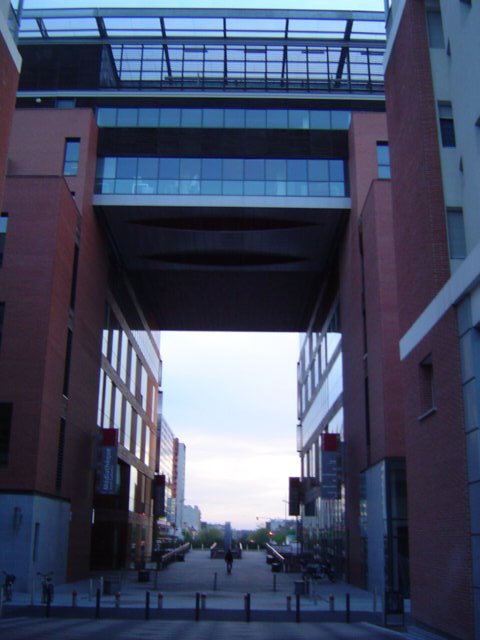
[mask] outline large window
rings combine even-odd
[[[73,176],[77,175],[78,171],[78,166],[80,150],[80,139],[76,138],[72,138],[70,139],[66,139],[65,143],[64,164],[63,170],[63,174],[67,176]]]
[[[439,103],[438,106],[439,118],[439,122],[442,146],[445,147],[455,147],[456,143],[452,107],[450,103]]]
[[[378,177],[381,179],[391,179],[390,156],[389,147],[387,142],[377,142],[377,155]]]
[[[96,193],[155,195],[213,195],[236,196],[266,196],[343,197],[348,195],[345,161],[341,159],[319,159],[207,158],[193,158],[163,157],[159,158],[105,157],[98,159]]]
[[[7,230],[8,220],[8,213],[3,212],[0,217],[0,266],[2,266],[5,247],[5,243]]]
[[[466,256],[466,244],[464,224],[463,211],[461,208],[447,208],[447,227],[448,233],[449,255],[451,260],[463,260]]]

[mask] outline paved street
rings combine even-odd
[[[96,574],[91,579],[72,584],[56,585],[54,601],[48,619],[45,606],[40,604],[39,593],[31,594],[14,593],[13,603],[5,604],[0,622],[0,634],[12,640],[70,639],[163,638],[234,640],[247,639],[284,640],[353,638],[360,639],[406,638],[404,634],[381,628],[380,602],[375,601],[372,594],[343,583],[321,583],[308,595],[301,596],[298,615],[296,609],[295,582],[301,577],[297,574],[272,573],[270,566],[266,564],[264,552],[245,552],[243,558],[235,561],[232,574],[227,576],[224,560],[211,560],[208,551],[195,551],[187,554],[185,562],[176,562],[156,575],[152,570],[149,582],[139,582],[137,572],[105,573],[102,579],[116,582],[121,588],[120,606],[116,608],[115,595],[103,595],[97,612],[95,593],[101,576]],[[245,593],[251,594],[251,613],[249,622],[245,610]],[[351,623],[346,623],[347,592],[350,601]],[[148,592],[150,601],[149,619],[145,621],[145,607]],[[196,610],[196,593],[203,595],[203,606]],[[76,608],[72,607],[72,592],[76,592]],[[333,595],[335,611],[331,611]],[[162,607],[158,608],[159,594]]]

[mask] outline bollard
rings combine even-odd
[[[72,606],[74,609],[77,605],[77,595],[78,595],[76,591],[73,591],[72,594]]]
[[[90,579],[89,582],[89,597],[88,595],[89,602],[92,598],[93,594],[93,579]]]
[[[375,586],[373,593],[373,612],[376,613],[377,611],[377,589]]]
[[[273,574],[273,591],[276,592],[277,590],[277,575],[275,574]]]
[[[206,594],[201,594],[201,609],[204,610],[206,609]]]
[[[146,592],[145,607],[145,620],[149,620],[150,614],[150,592],[148,591]]]
[[[296,622],[299,623],[300,623],[301,619],[300,614],[300,594],[296,594]]]
[[[163,609],[163,593],[158,593],[158,597],[157,595],[158,601],[158,608],[159,610]]]
[[[350,594],[348,593],[346,593],[346,622],[349,623],[350,623]]]
[[[246,622],[250,622],[251,612],[251,595],[252,594],[248,593],[244,595],[245,608]]]
[[[116,592],[115,595],[115,607],[118,608],[120,607],[121,592]]]
[[[96,593],[96,602],[95,617],[98,619],[100,616],[100,604],[101,592],[100,588],[97,588]]]
[[[217,589],[217,585],[218,575],[216,571],[214,574],[214,579],[213,590],[216,591]]]
[[[200,594],[198,591],[196,594],[195,617],[195,621],[199,621],[200,615]]]
[[[291,595],[287,595],[286,598],[286,607],[287,611],[291,611]]]
[[[51,603],[51,598],[49,597],[47,597],[46,606],[46,617],[50,617]]]
[[[329,607],[330,611],[335,611],[335,598],[333,594],[330,594],[329,599]]]

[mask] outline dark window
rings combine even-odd
[[[378,177],[381,179],[391,179],[390,156],[388,143],[384,142],[377,142],[377,157]]]
[[[0,347],[1,345],[3,331],[3,327],[5,311],[5,303],[1,302],[0,303]]]
[[[73,309],[75,308],[75,304],[77,281],[78,266],[79,254],[79,248],[77,244],[75,244],[73,265],[72,272],[72,276],[70,298],[70,308]]]
[[[10,442],[11,424],[13,407],[12,403],[0,403],[0,466],[7,466],[8,464]]]
[[[438,11],[427,11],[427,18],[428,34],[429,38],[430,48],[444,48],[444,37],[441,13]]]
[[[7,230],[8,220],[8,213],[3,212],[0,217],[0,267],[3,262],[3,258],[5,247],[5,243]]]
[[[66,139],[65,144],[64,165],[63,170],[63,174],[67,176],[73,176],[77,175],[80,149],[80,139],[76,138],[77,139]]]
[[[447,208],[447,224],[449,251],[450,259],[464,259],[466,256],[466,244],[463,214],[463,210],[460,208]]]
[[[455,147],[456,145],[453,116],[451,104],[448,103],[438,104],[439,116],[439,121],[441,137],[443,147]]]
[[[62,483],[63,475],[64,450],[65,446],[65,440],[66,422],[63,417],[60,421],[60,427],[58,443],[57,458],[56,477],[56,481],[55,485],[57,491],[60,491]]]
[[[63,395],[68,398],[69,381],[71,360],[72,342],[73,336],[72,331],[68,328],[66,349],[65,364],[64,372],[63,391]]]
[[[419,420],[427,417],[435,411],[434,377],[433,372],[433,364],[431,355],[430,355],[420,363],[419,372],[419,385],[420,407],[420,413]]]

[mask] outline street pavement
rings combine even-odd
[[[242,560],[235,560],[231,576],[226,573],[224,561],[210,559],[209,551],[193,551],[186,555],[185,562],[176,562],[160,572],[150,571],[148,582],[139,582],[139,572],[108,572],[92,575],[91,579],[55,586],[54,600],[49,611],[40,601],[40,584],[35,594],[14,593],[13,603],[4,603],[0,627],[0,634],[12,640],[70,639],[163,638],[234,640],[252,639],[261,640],[302,640],[308,638],[318,640],[349,638],[367,639],[412,638],[404,626],[388,630],[382,626],[381,600],[368,592],[344,583],[319,582],[308,594],[297,596],[300,574],[272,573],[263,551],[245,551]],[[112,591],[97,601],[96,594],[102,583]],[[250,610],[246,609],[248,602],[245,594],[249,594]],[[402,618],[389,620],[401,624]]]

